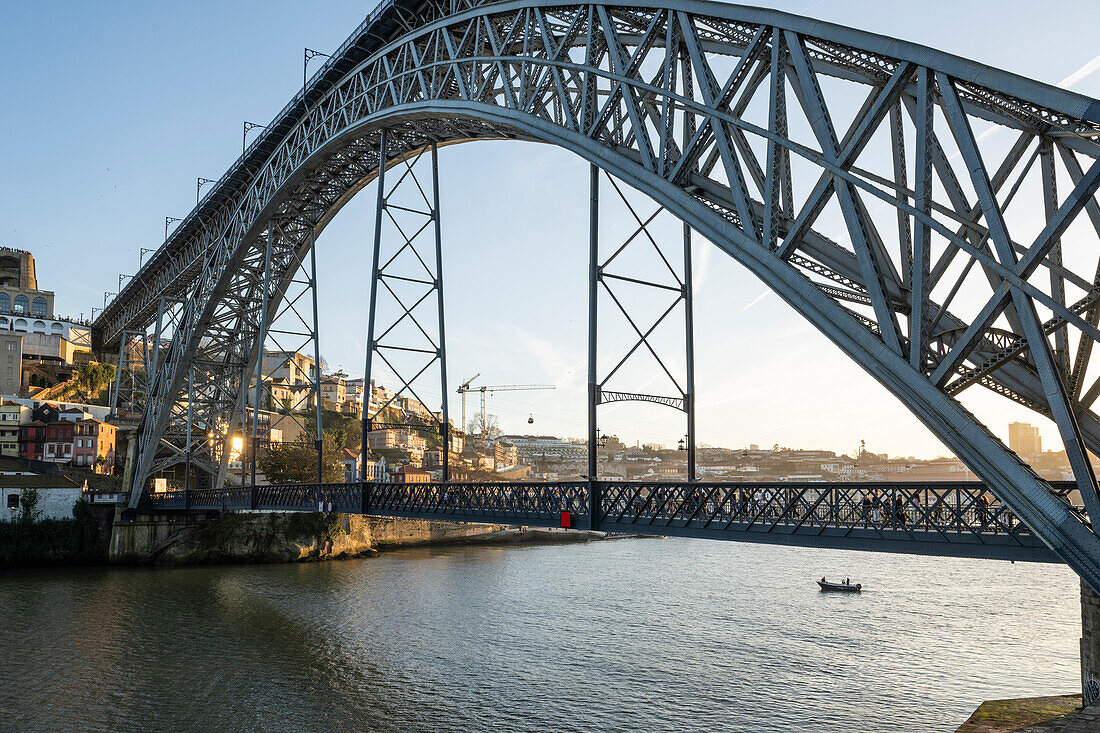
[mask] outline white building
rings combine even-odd
[[[6,471],[0,474],[0,491],[4,498],[4,513],[0,520],[11,521],[18,519],[20,512],[20,500],[23,493],[31,488],[38,492],[38,502],[35,510],[41,513],[40,519],[65,519],[72,518],[73,507],[83,496],[84,486],[77,484],[63,475],[47,475],[28,472],[14,472]]]
[[[519,456],[524,461],[541,459],[560,460],[585,460],[587,456],[587,446],[583,444],[570,443],[554,436],[516,435],[504,435],[499,439],[515,446]]]

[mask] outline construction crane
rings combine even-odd
[[[471,383],[481,374],[479,373],[464,382],[457,390],[462,396],[463,431],[466,429],[465,418],[466,413],[465,406],[465,396],[467,392],[474,391],[480,392],[480,424],[483,430],[486,423],[486,394],[498,391],[521,391],[552,390],[557,389],[555,385],[500,385],[472,387]],[[483,446],[485,437],[483,433],[480,438]]]
[[[471,391],[470,386],[475,379],[481,375],[478,373],[463,382],[459,387],[457,391],[462,397],[462,418],[461,429],[465,434],[466,428],[466,392]]]

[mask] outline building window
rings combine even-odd
[[[8,351],[14,351],[15,344],[14,343],[9,341],[6,346]]]
[[[47,307],[46,300],[41,297],[35,297],[32,303],[32,315],[43,317],[47,316]]]
[[[0,293],[0,312],[6,313],[10,312],[10,296],[6,293]]]
[[[14,300],[14,311],[17,313],[27,313],[29,309],[29,299],[24,295],[18,295]]]

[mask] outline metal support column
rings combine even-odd
[[[322,366],[319,345],[319,327],[317,293],[317,273],[316,262],[315,229],[311,227],[310,236],[311,282],[313,316],[312,320],[315,372],[314,390],[316,425],[315,442],[317,457],[317,483],[323,483],[323,435],[321,390]],[[337,449],[343,448],[338,445]]]
[[[437,147],[432,141],[410,140],[385,133],[380,142],[380,167],[390,159],[398,170],[394,184],[387,188],[385,173],[379,170],[374,263],[372,275],[365,382],[379,377],[374,368],[396,381],[390,398],[371,412],[369,401],[364,414],[364,442],[370,430],[401,430],[435,434],[443,440],[441,462],[444,481],[450,478],[449,455],[450,425],[447,401],[446,358]],[[420,392],[432,369],[439,369],[439,378],[441,409],[432,409]],[[398,411],[390,409],[398,399],[409,399],[424,411]],[[424,311],[435,309],[433,325]]]
[[[158,370],[160,346],[163,332],[163,322],[165,306],[165,296],[161,296],[158,300],[158,306],[154,340],[151,357],[151,366],[148,375],[155,379]]]
[[[258,417],[263,387],[263,358],[267,334],[269,298],[271,278],[271,262],[274,233],[274,224],[269,222],[268,230],[261,301],[260,318],[256,360],[254,397],[252,429],[250,450],[251,462],[251,485],[256,486],[257,461]]]
[[[588,475],[589,513],[589,530],[597,531],[599,523],[598,442],[597,409],[599,402],[599,392],[597,368],[597,316],[599,269],[599,168],[592,163],[590,172],[589,311],[588,348]]]
[[[368,437],[371,430],[371,419],[369,411],[375,332],[375,313],[377,302],[377,290],[380,261],[380,251],[383,210],[385,199],[385,177],[387,157],[387,130],[381,129],[380,136],[377,176],[377,196],[373,248],[372,269],[368,310],[368,328],[365,348],[366,352],[365,363],[361,445],[360,452],[361,468],[366,458],[366,453],[369,443]],[[363,512],[368,512],[370,505],[370,492],[364,480]]]
[[[191,462],[193,446],[193,435],[192,431],[193,425],[194,381],[194,366],[189,370],[188,381],[188,398],[187,411],[186,440],[184,496],[184,502],[185,508],[190,508],[192,483],[191,470]],[[253,485],[256,480],[253,476]]]
[[[436,268],[436,281],[439,339],[438,357],[440,361],[441,409],[442,466],[444,483],[450,480],[449,462],[450,442],[450,431],[448,401],[444,298],[443,289],[443,276],[440,205],[438,169],[437,145],[434,141],[431,146],[432,162],[433,213],[435,234]]]
[[[116,373],[110,399],[109,414],[114,418],[118,418],[116,413],[118,404],[124,360],[128,357],[127,351],[128,341],[128,332],[124,331],[120,340],[118,359],[116,363]]]
[[[686,355],[685,404],[687,431],[687,482],[694,482],[696,478],[695,387],[693,319],[692,267],[691,250],[691,229],[688,223],[683,223],[684,245],[683,260],[684,268],[685,346]]]

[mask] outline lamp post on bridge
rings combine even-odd
[[[303,72],[303,80],[302,84],[303,92],[303,102],[304,100],[304,94],[308,78],[307,77],[308,65],[311,60],[317,57],[331,58],[331,55],[311,49],[305,47],[304,51]]]
[[[155,252],[156,250],[152,248],[140,248],[139,257],[139,269],[143,263],[143,259],[144,255],[151,252]],[[165,237],[167,240],[167,229],[168,223],[166,220],[166,233]]]
[[[247,137],[249,132],[254,129],[264,129],[265,125],[248,121],[243,121],[242,146],[242,155],[247,151]]]
[[[181,222],[183,220],[181,218],[166,216],[165,219],[165,240],[167,240],[169,227],[173,223]],[[155,250],[143,250],[143,252],[153,251]]]
[[[200,200],[201,190],[203,186],[207,184],[216,182],[215,179],[209,179],[201,177],[197,177],[196,196],[196,206]]]

